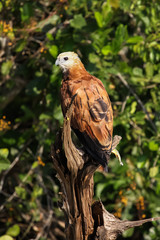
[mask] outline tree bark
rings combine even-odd
[[[119,234],[128,229],[133,227],[142,225],[143,223],[156,220],[160,220],[160,218],[148,219],[137,221],[123,221],[118,219],[113,215],[106,211],[101,201],[97,201],[93,203],[94,185],[93,179],[93,175],[96,170],[99,166],[86,154],[76,148],[72,141],[70,124],[71,116],[73,109],[72,104],[66,115],[64,122],[63,131],[58,132],[55,144],[51,148],[51,154],[53,161],[55,170],[57,171],[57,177],[60,181],[62,190],[61,195],[61,201],[58,206],[63,210],[65,217],[65,231],[67,240],[115,240]],[[115,136],[113,140],[112,148],[114,149],[120,141],[121,137]]]

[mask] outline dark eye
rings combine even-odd
[[[67,61],[68,59],[68,57],[64,57],[64,60]]]

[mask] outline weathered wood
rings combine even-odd
[[[93,175],[99,165],[98,165],[86,154],[76,148],[72,141],[71,136],[71,130],[70,126],[71,116],[73,110],[72,105],[68,111],[64,120],[63,133],[60,131],[55,142],[55,143],[51,148],[51,154],[53,161],[55,170],[57,171],[57,177],[60,181],[62,190],[61,195],[61,203],[58,204],[63,211],[65,216],[65,220],[66,228],[65,226],[66,238],[68,240],[115,240],[119,234],[128,229],[133,227],[142,225],[143,223],[156,220],[160,220],[160,218],[156,218],[148,219],[137,221],[122,221],[118,219],[113,215],[106,211],[103,205],[100,201],[93,202],[93,193],[94,186],[93,179]],[[112,148],[114,149],[120,141],[121,137],[115,136],[113,140]],[[62,142],[64,146],[64,151],[63,149]]]
[[[51,153],[54,163],[54,167],[57,172],[57,176],[61,183],[62,189],[62,202],[61,209],[65,212],[66,220],[66,238],[69,240],[73,239],[80,240],[87,240],[94,230],[94,221],[92,215],[92,211],[93,187],[93,175],[98,166],[91,161],[86,154],[82,155],[82,152],[78,150],[72,142],[71,136],[70,119],[72,111],[72,105],[64,121],[64,126],[63,130],[62,139],[60,139],[61,135],[60,133],[57,137],[56,144],[52,148]],[[63,141],[64,147],[64,152],[63,152],[61,140]]]
[[[108,212],[104,207],[102,203],[103,202],[97,201],[93,204],[92,208],[94,221],[97,222],[98,227],[97,229],[96,236],[95,240],[115,240],[119,234],[121,234],[126,230],[130,228],[136,227],[148,222],[160,220],[160,217],[158,217],[146,219],[135,221],[122,220],[118,219],[113,215]],[[98,221],[99,218],[99,222],[96,221]]]

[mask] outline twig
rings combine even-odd
[[[22,240],[26,237],[30,230],[33,226],[34,224],[34,220],[32,218],[32,220],[27,227],[27,228],[23,234],[23,237],[22,235],[21,239]]]
[[[145,107],[144,105],[138,96],[135,92],[129,85],[123,76],[119,73],[118,72],[117,76],[121,81],[128,89],[136,99],[139,104],[146,115],[148,120],[150,123],[155,132],[157,132],[157,129],[155,125],[151,119],[148,112]]]
[[[92,206],[93,216],[95,221],[98,221],[97,233],[97,237],[96,240],[100,240],[104,239],[109,240],[115,240],[119,234],[121,234],[126,230],[135,227],[140,226],[145,223],[155,221],[160,220],[160,217],[151,218],[142,220],[135,221],[121,220],[117,218],[113,215],[108,212],[104,207],[101,201],[96,201]],[[102,236],[105,236],[105,238],[100,237]]]
[[[127,95],[124,102],[122,104],[121,112],[122,114],[124,110],[128,99],[129,97],[129,95]]]
[[[15,190],[12,195],[0,206],[0,210],[1,212],[4,208],[6,204],[7,203],[12,201],[17,195],[17,194]],[[30,175],[32,174],[35,169],[34,169],[31,167],[29,171],[22,181],[17,187],[22,187],[25,182]]]
[[[32,141],[32,139],[30,139],[25,145],[21,151],[16,157],[7,170],[3,172],[3,173],[0,183],[0,193],[2,191],[5,179],[5,178],[9,172],[13,169],[15,165],[19,162],[20,158],[27,147]]]
[[[54,211],[50,210],[48,215],[47,216],[45,220],[45,223],[42,229],[38,234],[34,240],[38,240],[42,237],[44,236],[44,232],[46,236],[46,228],[48,228],[49,229],[52,222],[53,212]]]
[[[13,100],[22,90],[28,82],[27,80],[22,79],[18,77],[14,79],[14,81],[16,84],[16,86],[12,89],[13,90],[9,92],[2,97],[5,97],[4,101],[1,104],[1,109],[3,110],[9,103],[13,101]]]

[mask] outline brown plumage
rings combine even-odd
[[[59,55],[55,64],[60,66],[62,70],[63,74],[63,79],[61,89],[61,104],[64,117],[71,103],[74,104],[74,107],[71,120],[71,126],[88,153],[89,153],[96,162],[100,163],[103,167],[107,167],[107,163],[112,149],[112,143],[113,121],[113,114],[110,100],[106,91],[101,81],[97,78],[91,75],[85,70],[84,66],[77,55],[72,52],[66,52]]]

